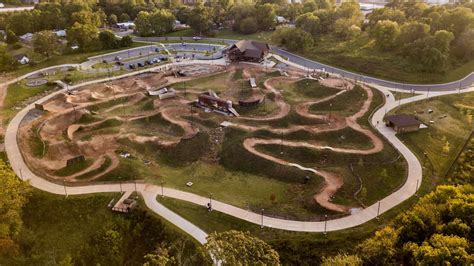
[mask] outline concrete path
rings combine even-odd
[[[395,135],[394,131],[376,122],[381,121],[385,113],[395,108],[401,104],[422,100],[427,97],[427,92],[417,96],[399,101],[395,101],[393,95],[388,98],[384,106],[374,113],[370,123],[406,158],[408,165],[408,176],[405,184],[396,191],[379,202],[346,217],[327,221],[327,225],[323,222],[307,222],[274,218],[266,216],[214,200],[212,202],[213,209],[252,223],[266,226],[284,230],[307,232],[335,231],[350,228],[365,223],[396,206],[411,197],[417,191],[417,184],[421,184],[422,170],[420,163],[415,156]],[[53,183],[36,175],[29,170],[20,152],[17,140],[17,134],[20,123],[29,110],[33,108],[35,103],[40,103],[65,90],[59,90],[29,105],[13,118],[8,126],[5,137],[5,148],[12,168],[17,175],[24,180],[28,180],[33,187],[55,194],[74,195],[103,192],[121,192],[120,184],[102,184],[83,186],[69,186]],[[206,233],[194,225],[190,223],[157,202],[156,198],[163,188],[150,184],[137,184],[136,189],[143,195],[146,205],[152,210],[189,234],[201,243],[205,243]],[[164,196],[178,199],[204,206],[208,203],[209,199],[198,195],[165,187],[163,191]],[[126,74],[121,76],[88,82],[69,87],[73,89],[90,84],[108,81],[134,75],[145,72],[157,70],[171,66],[163,65],[158,67]],[[457,93],[455,90],[446,92],[431,92],[428,97]],[[134,183],[126,183],[121,186],[124,191],[135,190]],[[208,61],[193,61],[174,64],[185,64],[194,63],[198,64],[209,63]],[[386,87],[374,86],[385,94],[391,94]],[[474,87],[460,92],[474,91]],[[220,64],[225,64],[225,61],[221,60]]]

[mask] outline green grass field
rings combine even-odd
[[[89,159],[79,162],[75,164],[69,165],[71,166],[66,166],[62,168],[55,171],[55,175],[60,176],[69,176],[71,175],[79,172],[86,169],[88,167],[92,165],[93,161],[93,160],[89,158]]]
[[[144,261],[143,257],[154,250],[158,244],[164,243],[171,247],[171,255],[180,254],[185,258],[196,257],[194,263],[202,265],[199,256],[195,257],[197,245],[184,233],[155,214],[148,211],[141,201],[138,209],[127,215],[115,213],[108,209],[107,205],[111,200],[120,198],[120,193],[96,194],[64,197],[43,192],[34,190],[22,212],[23,227],[15,239],[19,246],[18,255],[6,257],[0,257],[0,265],[61,265],[67,256],[74,264],[83,265],[141,265]],[[182,241],[186,241],[184,249],[180,251],[172,246]],[[106,238],[107,232],[113,232],[117,233],[120,238]]]
[[[429,126],[427,129],[422,129],[417,132],[403,134],[399,136],[404,143],[417,155],[420,161],[428,163],[430,168],[433,167],[434,175],[441,178],[447,173],[448,169],[465,140],[472,129],[472,115],[474,112],[474,93],[466,93],[468,94],[453,95],[438,97],[432,99],[408,104],[400,107],[393,113],[405,113],[417,115],[422,122]],[[434,113],[428,114],[427,109],[432,109]]]

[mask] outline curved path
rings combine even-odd
[[[374,113],[371,119],[371,124],[406,158],[408,165],[408,175],[405,184],[396,191],[375,204],[349,216],[325,222],[306,222],[274,218],[260,215],[213,199],[212,205],[213,209],[247,221],[256,224],[261,224],[278,229],[307,232],[314,232],[333,231],[345,229],[360,225],[375,218],[380,214],[389,210],[414,195],[417,189],[417,184],[421,182],[422,174],[421,164],[416,157],[395,135],[393,130],[377,123],[383,119],[385,113],[401,104],[427,99],[426,93],[411,98],[395,101],[393,97],[389,97],[384,106]],[[65,186],[54,183],[37,176],[28,168],[23,159],[17,141],[17,135],[20,123],[29,110],[34,109],[34,102],[18,113],[10,122],[6,131],[5,140],[5,148],[12,168],[17,175],[24,180],[28,180],[33,187],[55,194],[72,195],[103,192],[118,192],[122,190],[135,190],[134,183],[122,184],[103,184],[84,186]],[[158,203],[155,198],[161,193],[161,187],[149,184],[137,184],[137,191],[141,192],[148,207],[192,236],[200,242],[205,243],[206,233]],[[209,198],[169,188],[163,188],[164,195],[201,205],[205,205]],[[153,70],[149,69],[116,77],[88,82],[81,85],[103,82]],[[42,102],[65,90],[63,89],[35,102]],[[431,93],[429,97],[454,93],[454,92],[441,92]],[[375,86],[387,95],[391,93],[383,87]],[[473,87],[461,92],[474,91]]]

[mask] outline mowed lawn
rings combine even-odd
[[[443,96],[408,104],[401,107],[394,111],[394,113],[400,113],[415,114],[424,123],[429,127],[426,129],[422,129],[417,132],[402,134],[398,136],[417,156],[424,166],[429,170],[433,169],[433,176],[443,179],[472,129],[472,117],[474,114],[474,93],[471,93]],[[432,114],[428,113],[428,109],[433,109]]]

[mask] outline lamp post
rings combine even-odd
[[[209,210],[212,211],[212,193],[210,193],[209,198]]]
[[[119,181],[120,192],[124,192],[122,190],[121,177],[120,176],[118,177]]]
[[[376,218],[377,219],[379,219],[380,209],[381,201],[378,201],[377,213]]]
[[[328,124],[330,125],[331,117],[332,107],[332,103],[330,103],[330,107],[328,120]]]
[[[325,216],[324,231],[325,236],[327,233],[327,220],[328,216],[326,214]]]
[[[161,187],[162,197],[164,197],[164,186],[163,188],[164,183],[165,182],[161,181]]]
[[[66,198],[68,197],[66,186],[66,181],[64,178],[63,181],[64,190]]]
[[[417,179],[416,182],[415,191],[415,195],[418,196],[417,194],[419,183],[419,179]]]

